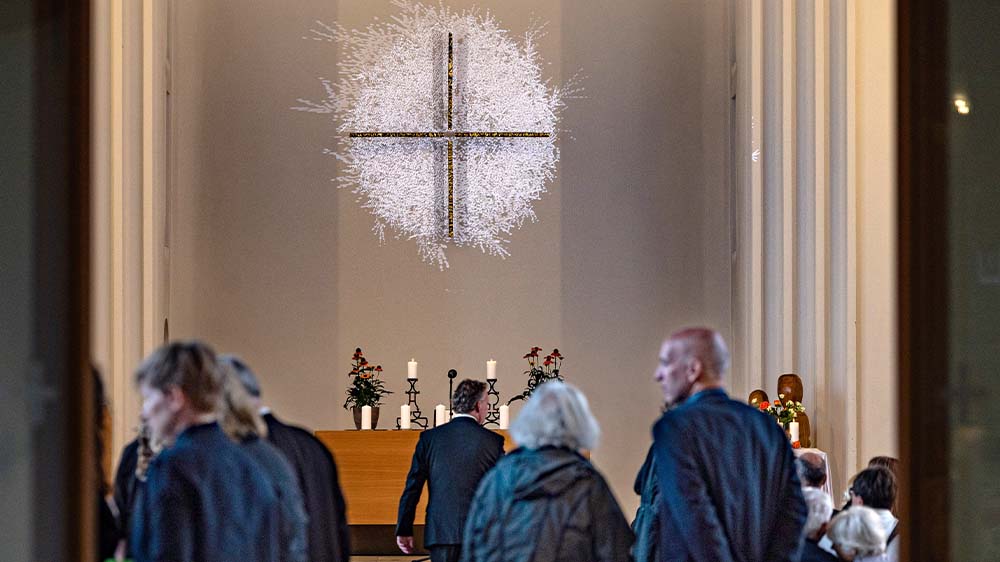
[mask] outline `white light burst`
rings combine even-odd
[[[347,30],[338,24],[320,24],[308,39],[336,43],[342,49],[337,81],[320,78],[327,96],[319,102],[302,99],[296,110],[333,115],[339,133],[337,148],[325,150],[344,164],[336,181],[340,187],[349,187],[375,218],[374,231],[383,242],[387,228],[397,236],[416,240],[422,259],[443,269],[449,265],[444,251],[450,246],[474,246],[492,255],[507,257],[507,238],[515,228],[537,220],[532,206],[555,176],[559,153],[556,143],[560,113],[566,99],[579,91],[571,86],[553,87],[543,78],[536,46],[542,26],[534,26],[518,44],[489,14],[475,10],[454,12],[443,6],[427,6],[411,0],[397,0],[400,13],[389,22],[376,21],[363,30]],[[534,133],[538,135],[496,137],[474,133]],[[352,138],[351,133],[387,133]],[[389,136],[393,133],[421,133],[409,137]]]

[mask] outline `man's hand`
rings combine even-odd
[[[415,542],[413,536],[397,536],[396,538],[397,544],[401,551],[406,554],[413,554],[415,550],[414,546]]]

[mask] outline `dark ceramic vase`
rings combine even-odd
[[[361,430],[362,411],[362,407],[352,407],[352,411],[355,424],[357,430]],[[373,430],[377,428],[377,424],[379,417],[379,408],[379,406],[372,407],[372,428]]]

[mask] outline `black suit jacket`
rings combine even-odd
[[[664,415],[654,427],[655,468],[661,496],[661,541],[665,547],[659,549],[659,561],[749,562],[766,560],[770,562],[797,561],[800,555],[801,533],[807,513],[795,467],[793,452],[785,434],[771,417],[729,397],[720,389],[701,391]]]
[[[415,512],[424,483],[428,484],[429,499],[427,507],[424,546],[461,544],[465,524],[472,500],[481,479],[496,463],[503,454],[503,437],[480,426],[475,419],[463,416],[455,418],[442,426],[422,432],[417,443],[404,491],[400,499],[396,532],[396,536],[412,536]]]
[[[340,486],[335,461],[329,450],[307,430],[283,423],[269,413],[263,416],[268,428],[268,440],[285,455],[298,478],[308,518],[308,549],[310,562],[348,562],[350,558],[350,547],[349,530],[346,520],[346,507]]]

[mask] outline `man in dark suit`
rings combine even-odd
[[[452,400],[452,408],[455,413],[451,421],[433,429],[422,432],[417,443],[404,491],[400,499],[396,532],[398,546],[406,554],[414,553],[413,523],[416,509],[424,483],[428,484],[429,499],[427,508],[424,542],[430,552],[432,562],[456,562],[460,559],[463,533],[470,506],[477,487],[484,474],[492,468],[503,454],[503,437],[482,427],[488,407],[485,382],[467,379],[458,384]]]
[[[238,561],[275,562],[279,560],[278,503],[272,483],[256,462],[224,434],[219,425],[216,413],[222,390],[223,374],[211,349],[201,342],[179,342],[166,345],[153,352],[137,370],[136,380],[143,398],[142,418],[149,426],[153,439],[165,444],[165,448],[151,461],[147,474],[147,480],[132,519],[132,548],[136,562],[196,561],[203,562],[227,562]]]
[[[309,519],[307,528],[309,560],[313,562],[348,562],[350,558],[350,533],[346,518],[346,504],[340,487],[336,464],[331,452],[308,430],[283,423],[272,414],[269,409],[260,407],[261,388],[257,377],[244,361],[234,355],[223,355],[219,360],[227,363],[235,371],[243,385],[261,411],[268,430],[267,440],[284,454],[296,473]]]
[[[742,403],[729,399],[722,387],[730,356],[720,335],[710,329],[696,328],[679,331],[662,344],[655,380],[661,385],[666,403],[677,406],[667,411],[654,426],[655,469],[662,497],[660,561],[765,561],[774,562],[799,560],[806,511],[790,445],[780,426],[770,417]]]

